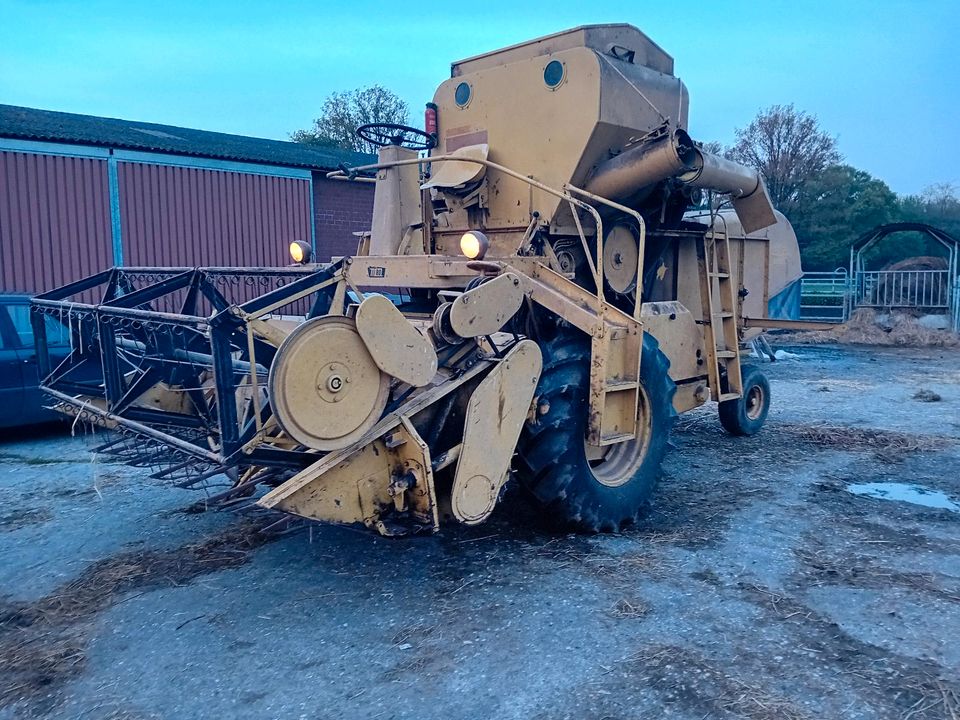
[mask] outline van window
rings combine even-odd
[[[21,347],[34,347],[34,337],[30,318],[31,310],[29,305],[24,303],[6,304],[15,331],[19,338]],[[68,346],[70,341],[68,328],[50,315],[43,315],[46,329],[47,341],[49,346]]]

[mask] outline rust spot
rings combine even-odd
[[[488,134],[486,130],[479,130],[481,131],[470,132],[456,135],[448,134],[445,139],[445,146],[446,152],[452,152],[457,149],[470,145],[482,144],[488,142]]]

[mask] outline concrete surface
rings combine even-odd
[[[390,541],[350,529],[323,527],[265,542],[250,540],[242,520],[232,513],[184,514],[197,494],[146,479],[144,471],[92,461],[87,449],[101,441],[57,432],[7,439],[0,447],[0,718],[578,718],[951,718],[960,695],[960,513],[849,493],[850,483],[906,482],[960,499],[960,360],[955,351],[794,346],[795,357],[766,365],[775,403],[765,431],[751,439],[725,437],[711,407],[679,419],[660,492],[646,521],[625,534],[589,537],[551,533],[519,491],[512,491],[489,523],[473,528],[450,527],[436,537]],[[938,403],[913,399],[920,388],[940,395]]]

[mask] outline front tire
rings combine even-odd
[[[565,330],[549,341],[540,343],[544,364],[537,392],[535,418],[524,426],[518,445],[520,481],[549,512],[552,518],[587,531],[615,531],[633,522],[649,500],[660,474],[660,468],[675,415],[672,404],[675,386],[668,373],[669,362],[653,336],[644,333],[641,361],[640,431],[636,439],[601,448],[592,448],[585,443],[588,412],[590,348],[589,337],[577,331]]]

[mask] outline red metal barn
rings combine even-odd
[[[372,185],[328,180],[324,175],[341,164],[354,165],[376,161],[370,156],[328,148],[161,125],[0,105],[0,291],[42,292],[115,265],[138,266],[264,266],[289,264],[288,244],[296,239],[311,243],[319,260],[354,252],[356,246],[355,232],[369,229],[373,195]]]

